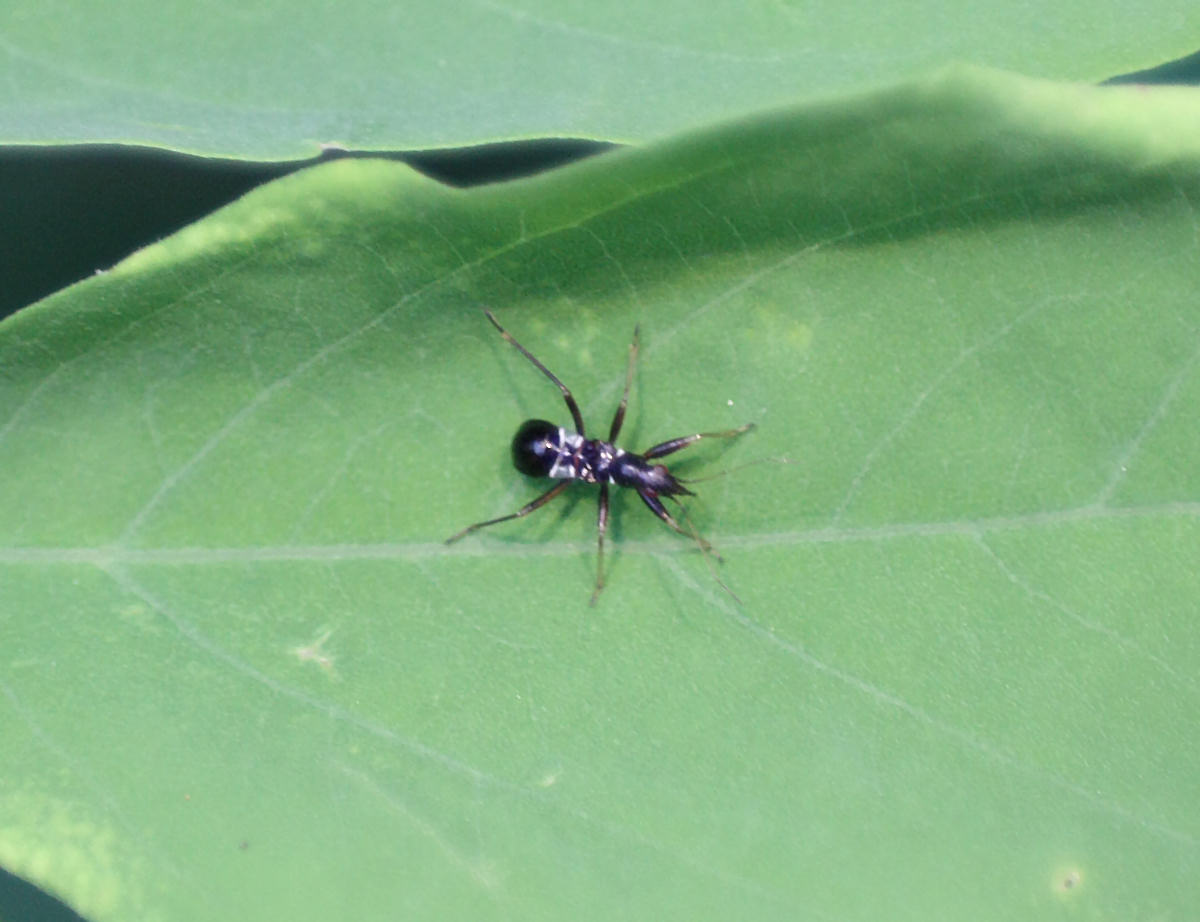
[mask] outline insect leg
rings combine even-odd
[[[654,446],[641,454],[644,458],[651,459],[665,456],[674,453],[703,438],[734,438],[754,428],[756,424],[752,422],[734,429],[717,432],[699,433],[670,440]]]
[[[702,551],[707,554],[711,553],[718,561],[723,560],[708,541],[699,536],[694,529],[684,529],[678,522],[666,509],[659,498],[654,494],[648,491],[638,490],[638,494],[649,509],[667,525],[680,534],[694,539]]]
[[[571,481],[563,479],[563,481],[530,502],[514,513],[497,518],[476,523],[469,526],[447,539],[445,543],[450,544],[481,528],[525,516],[539,508],[552,500],[564,491]]]
[[[609,500],[608,483],[603,483],[600,488],[599,499],[598,524],[598,543],[597,572],[595,588],[590,601],[590,605],[594,606],[600,593],[604,586],[603,558],[604,550],[604,540],[609,518]]]
[[[519,351],[560,389],[573,420],[577,432],[581,435],[585,435],[585,429],[579,408],[570,391],[560,379],[551,372],[502,327],[490,310],[485,309],[484,313],[506,341],[512,345]]]
[[[630,348],[625,384],[622,399],[613,419],[608,440],[610,443],[614,443],[619,434],[625,414],[637,355],[639,347],[639,334],[640,326],[636,326]]]
[[[679,533],[692,538],[697,544],[704,557],[706,563],[714,580],[740,605],[742,601],[719,576],[712,561],[723,562],[723,559],[710,543],[703,539],[696,531],[682,506],[680,508],[685,514],[685,519],[688,523],[688,527],[685,531],[670,514],[655,495],[642,491],[638,491],[639,495],[650,509],[669,526]]]

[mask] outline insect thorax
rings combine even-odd
[[[626,456],[626,452],[604,441],[588,439],[578,433],[559,428],[558,455],[548,474],[549,478],[578,480],[588,483],[613,482],[612,469],[613,463],[619,458]]]

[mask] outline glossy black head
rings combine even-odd
[[[512,441],[512,458],[515,468],[523,474],[536,477],[546,477],[556,462],[559,452],[559,428],[551,423],[543,420],[526,420],[520,427]]]

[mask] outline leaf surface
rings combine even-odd
[[[718,2],[563,2],[559,0],[479,0],[466,4],[356,0],[298,6],[278,0],[247,0],[234,6],[126,0],[119,4],[47,0],[34,4],[9,4],[0,16],[0,142],[44,144],[113,143],[149,145],[210,156],[278,160],[312,157],[323,144],[363,150],[423,149],[550,136],[639,143],[796,99],[891,81],[960,59],[1046,77],[1093,81],[1151,66],[1196,51],[1200,14],[1192,2],[1064,3],[1049,5],[907,3],[864,8],[858,5]]]
[[[1189,91],[1070,87],[957,68],[880,93],[790,110],[598,158],[523,182],[453,192],[392,163],[341,161],[270,184],[210,218],[0,325],[0,776],[0,864],[59,894],[91,918],[912,918],[1184,918],[1193,907],[1200,815],[1197,713],[1200,351],[1196,203],[1200,195],[1200,104]],[[448,534],[526,503],[540,486],[511,471],[507,443],[522,418],[568,419],[558,392],[485,322],[483,304],[577,393],[591,434],[604,435],[622,389],[628,340],[639,322],[643,341],[623,443],[636,449],[689,432],[759,424],[737,443],[694,446],[673,468],[691,477],[765,458],[789,457],[695,485],[691,521],[724,553],[724,593],[693,546],[622,494],[615,499],[608,589],[588,608],[595,564],[593,491],[445,547]]]

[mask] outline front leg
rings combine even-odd
[[[571,482],[569,479],[563,481],[526,505],[516,512],[505,516],[472,524],[444,541],[447,545],[455,542],[476,530],[496,524],[525,516],[549,502],[562,493]]]

